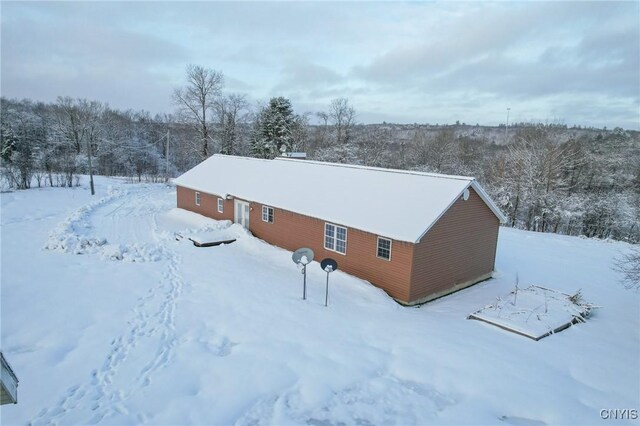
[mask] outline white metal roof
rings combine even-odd
[[[2,352],[0,352],[0,366],[1,370],[0,379],[0,404],[17,403],[17,395],[18,379],[7,360],[5,358]]]
[[[417,242],[464,192],[471,185],[501,221],[506,219],[473,178],[409,171],[291,159],[280,157],[270,160],[221,155],[214,155],[174,180],[177,185],[225,197],[230,196],[257,202],[402,241]]]

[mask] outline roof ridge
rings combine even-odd
[[[437,178],[454,179],[468,181],[475,181],[474,177],[463,176],[459,175],[451,175],[434,173],[411,170],[396,169],[350,164],[329,162],[313,160],[304,160],[281,157],[276,157],[275,160],[292,162],[297,163],[309,163],[318,165],[348,168],[378,171],[390,173],[395,173],[413,175],[434,177]]]
[[[243,160],[249,160],[259,162],[269,162],[273,160],[269,159],[253,157],[250,157],[237,155],[223,154],[217,153],[208,158],[218,157],[229,158]]]

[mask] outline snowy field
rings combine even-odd
[[[324,308],[324,274],[316,262],[308,267],[308,300],[301,301],[301,277],[288,252],[255,239],[238,227],[175,209],[175,189],[164,185],[131,185],[115,179],[98,178],[96,196],[92,198],[86,186],[73,189],[51,188],[5,193],[1,195],[1,327],[2,349],[20,379],[18,404],[0,408],[1,424],[110,424],[313,425],[450,424],[545,425],[638,424],[637,420],[600,420],[600,409],[638,409],[640,394],[640,293],[623,289],[610,267],[612,258],[630,247],[625,244],[500,229],[496,278],[418,308],[404,308],[367,283],[338,271],[331,275],[330,307]],[[585,322],[537,342],[465,317],[513,289],[517,272],[521,286],[538,284],[572,294],[580,288],[585,299],[601,307]],[[232,245],[197,249],[188,240],[175,241],[174,232],[219,232],[222,238],[238,238]]]

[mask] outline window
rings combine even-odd
[[[377,244],[377,257],[387,260],[390,260],[391,256],[391,240],[382,237],[378,237]]]
[[[273,223],[274,221],[274,209],[271,207],[266,206],[262,206],[262,219],[264,222]]]
[[[219,213],[223,213],[224,207],[224,201],[222,198],[218,198],[217,203],[217,209]]]
[[[199,192],[195,192],[195,204],[198,206],[200,206],[201,202],[201,194]]]
[[[324,247],[329,250],[337,252],[342,254],[346,254],[347,229],[343,227],[327,223],[325,224]]]

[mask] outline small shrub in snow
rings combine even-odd
[[[516,279],[514,292],[514,298],[513,305],[515,306],[517,303],[518,290],[519,290],[518,286],[519,282],[519,277],[517,273],[516,275]]]
[[[585,301],[580,290],[572,295],[538,286],[530,286],[526,288],[519,288],[518,307],[512,302],[507,302],[506,298],[498,298],[494,305],[489,305],[471,314],[469,318],[481,320],[537,340],[547,335],[565,328],[573,323],[584,322],[596,306]]]
[[[640,290],[640,247],[635,247],[628,253],[622,255],[615,259],[613,268],[622,274],[621,281],[626,288]]]

